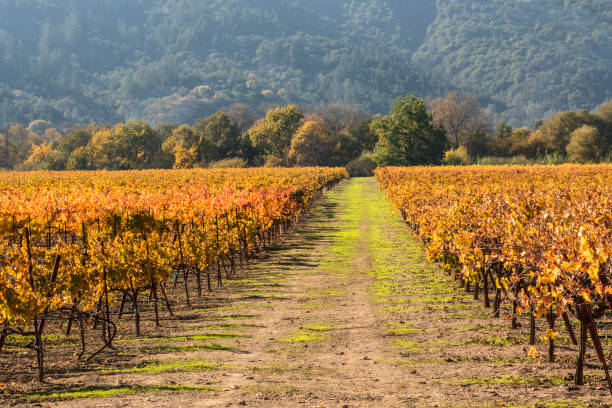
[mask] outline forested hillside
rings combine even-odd
[[[368,110],[382,112],[388,108],[390,96],[409,92],[424,94],[442,90],[444,86],[411,63],[410,54],[424,38],[426,26],[421,18],[403,16],[412,12],[401,2],[388,6],[383,2],[339,1],[291,2],[284,0],[185,0],[153,1],[95,0],[86,2],[1,0],[0,5],[0,54],[4,62],[0,66],[1,95],[0,118],[1,123],[17,121],[26,122],[40,118],[52,121],[107,122],[137,118],[152,122],[191,122],[234,102],[245,102],[252,106],[293,102],[306,104],[324,101],[341,101],[362,106]],[[433,20],[432,8],[420,5],[421,13]]]
[[[163,122],[190,123],[239,101],[263,112],[269,105],[295,103],[305,106],[334,102],[356,105],[373,113],[387,112],[394,97],[411,93],[426,97],[439,96],[455,88],[474,93],[501,118],[515,125],[531,125],[533,121],[558,110],[586,108],[592,109],[611,96],[612,84],[608,68],[612,60],[612,5],[606,0],[571,1],[479,0],[91,0],[86,2],[51,0],[0,0],[0,129],[17,122],[25,124],[37,119],[50,120],[57,128],[77,123],[112,123],[138,118],[153,124]]]
[[[590,109],[612,96],[612,1],[605,0],[439,0],[437,18],[430,27],[429,34],[423,45],[414,56],[413,61],[422,67],[428,67],[437,75],[466,91],[495,100],[499,111],[514,123],[531,125],[533,121],[550,115],[561,110]]]

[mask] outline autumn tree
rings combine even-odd
[[[512,126],[508,125],[506,121],[502,120],[497,126],[493,133],[489,146],[489,154],[496,156],[507,156],[508,154],[509,148],[512,143],[511,138],[513,130]]]
[[[329,164],[341,166],[358,157],[364,151],[372,151],[377,143],[378,139],[377,135],[371,131],[370,124],[372,119],[370,115],[358,108],[342,104],[331,104],[314,107],[314,114],[321,119],[321,124],[334,141],[334,150],[331,156],[332,160]]]
[[[390,115],[375,119],[371,125],[372,131],[379,136],[379,140],[374,151],[373,159],[378,166],[436,164],[441,162],[447,145],[446,132],[443,127],[434,124],[432,116],[427,110],[424,100],[413,96],[407,96],[396,100],[391,109]]]
[[[289,152],[289,159],[290,163],[300,166],[323,166],[329,163],[329,156],[331,152],[330,137],[321,124],[315,121],[307,121],[297,130],[292,139],[291,144],[291,148]]]
[[[571,133],[570,140],[566,148],[566,151],[570,160],[574,162],[584,163],[597,161],[601,158],[603,151],[601,144],[601,138],[599,132],[594,126],[584,125]]]
[[[348,130],[350,133],[350,129],[356,127],[361,122],[368,119],[369,115],[364,112],[360,109],[356,107],[338,103],[331,104],[318,106],[313,109],[313,113],[322,119],[322,123],[326,130],[331,134],[336,134]]]
[[[170,135],[164,142],[162,146],[162,151],[173,157],[173,168],[189,168],[194,166],[199,163],[201,165],[208,152],[207,146],[202,138],[200,133],[193,128],[187,125],[182,125],[172,130]]]
[[[200,153],[204,159],[208,162],[221,160],[232,157],[238,157],[240,154],[241,140],[241,132],[239,127],[233,119],[229,115],[221,111],[210,116],[198,120],[194,127],[195,131],[200,137],[200,143],[201,147],[206,147],[206,150],[201,149]]]
[[[555,153],[564,154],[569,143],[572,133],[579,128],[585,125],[592,126],[599,132],[600,136],[604,136],[608,134],[608,126],[602,118],[585,110],[580,110],[576,112],[569,111],[556,114],[544,121],[531,135],[529,141],[531,145],[531,150],[535,151],[537,156],[542,156],[551,153]]]
[[[533,144],[532,133],[529,129],[525,128],[518,128],[513,130],[508,138],[507,143],[507,147],[506,154],[511,156],[516,155],[523,155],[531,157],[535,157],[536,153],[537,152],[533,149],[537,146]]]
[[[82,128],[77,128],[70,132],[65,136],[61,140],[55,150],[69,154],[76,149],[83,146],[87,145],[91,139],[92,136],[88,129]]]
[[[461,94],[457,92],[450,92],[446,97],[433,99],[430,103],[434,122],[438,125],[444,127],[455,149],[459,147],[460,143],[460,138],[463,133],[482,130],[483,124],[483,113],[476,97],[468,94]]]
[[[8,130],[5,134],[0,133],[0,167],[9,169],[13,169],[24,162],[30,156],[32,146],[40,144],[43,140],[42,136],[19,124],[9,126]]]
[[[95,133],[90,142],[91,161],[94,168],[99,169],[144,169],[157,167],[159,153],[161,149],[161,143],[153,129],[147,123],[134,121],[123,124],[118,124],[111,128],[105,128]]]
[[[42,137],[42,142],[38,144],[33,143],[31,146],[30,153],[25,162],[16,166],[16,169],[21,170],[64,170],[68,158],[68,154],[53,147],[58,146],[58,142],[63,141],[62,135],[55,128],[50,128],[44,131],[44,135]]]
[[[610,124],[612,124],[612,100],[610,100],[599,107],[597,111],[597,116],[606,122]]]
[[[30,169],[55,170],[61,170],[68,169],[67,164],[73,152],[77,149],[88,145],[91,138],[91,133],[89,129],[83,128],[78,128],[71,131],[67,135],[63,136],[56,130],[52,128],[44,132],[43,140],[41,144],[33,145],[30,155],[22,167]],[[88,167],[79,166],[70,170],[79,169],[84,169]]]
[[[24,163],[24,169],[49,170],[53,170],[45,165],[50,162],[55,152],[51,143],[44,140],[40,145],[33,144],[31,148],[31,152],[29,156]]]
[[[264,155],[272,157],[286,163],[286,158],[289,151],[293,135],[300,126],[304,116],[302,110],[295,105],[288,105],[290,106],[279,107],[268,110],[265,117],[255,122],[253,126],[249,129],[248,134],[254,147],[261,151]]]
[[[480,129],[474,129],[463,134],[463,142],[461,147],[464,147],[468,155],[473,158],[478,157],[486,156],[488,154],[491,141],[490,136],[484,131]]]
[[[67,160],[65,166],[65,170],[89,170],[94,169],[93,164],[91,160],[91,155],[90,151],[89,146],[81,146],[72,151]]]
[[[606,146],[608,153],[612,152],[612,100],[600,106],[597,112],[597,117],[603,122],[603,126],[599,129],[602,138]]]
[[[242,103],[237,103],[230,106],[227,110],[227,114],[231,119],[239,128],[241,133],[246,132],[253,124],[257,119],[255,115],[247,105]]]

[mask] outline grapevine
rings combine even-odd
[[[136,334],[141,335],[139,300],[144,294],[152,298],[156,324],[159,325],[159,301],[163,300],[169,314],[173,314],[166,287],[183,279],[187,305],[191,301],[187,281],[196,278],[198,295],[202,296],[202,277],[207,277],[207,287],[211,290],[211,275],[215,274],[218,285],[235,273],[237,257],[242,264],[304,212],[320,193],[347,175],[344,169],[309,168],[301,169],[212,170],[49,173],[51,172],[7,173],[0,176],[0,352],[8,335],[15,333],[34,337],[40,382],[44,379],[44,353],[43,334],[49,317],[67,320],[67,335],[75,322],[79,324],[81,343],[80,358],[85,354],[84,322],[94,319],[94,327],[100,327],[104,346],[90,357],[111,346],[117,329],[111,318],[111,307],[118,303],[120,319],[127,302],[132,304]]]
[[[454,275],[478,299],[482,291],[485,307],[491,307],[490,296],[493,292],[493,315],[499,318],[502,301],[512,302],[512,329],[516,328],[517,315],[529,312],[531,325],[529,344],[535,345],[536,330],[535,319],[543,316],[547,323],[548,360],[555,361],[556,321],[562,320],[572,342],[579,345],[575,379],[577,386],[584,383],[583,369],[586,338],[590,336],[612,392],[612,384],[595,322],[612,303],[612,165],[588,166],[567,165],[563,166],[507,167],[385,168],[377,170],[376,176],[418,239],[423,242],[430,260],[439,262],[443,268]],[[580,322],[580,335],[577,339],[569,317],[573,313]]]

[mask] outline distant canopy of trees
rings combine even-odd
[[[546,156],[554,155],[578,162],[596,162],[602,160],[609,160],[612,148],[612,122],[608,113],[612,108],[612,100],[600,107],[596,113],[592,113],[585,110],[575,112],[569,111],[558,113],[545,120],[534,129],[513,129],[504,122],[500,123],[490,142],[490,150],[493,155],[506,157],[520,155],[533,159]]]
[[[226,112],[220,111],[196,121],[195,125],[160,124],[155,128],[141,121],[134,121],[108,126],[91,126],[75,129],[63,135],[52,128],[41,134],[17,124],[0,134],[0,166],[7,169],[28,170],[58,170],[174,168],[275,165],[280,166],[313,166],[318,165],[343,166],[360,156],[364,151],[372,149],[377,140],[370,130],[371,116],[354,107],[336,104],[315,107],[308,114],[296,105],[271,107],[260,120],[246,105],[235,105]]]
[[[570,161],[584,163],[612,160],[612,101],[602,104],[595,113],[584,110],[563,112],[552,115],[532,129],[512,127],[502,120],[493,130],[486,111],[480,108],[478,101],[471,95],[451,93],[444,97],[427,102],[415,96],[406,96],[395,101],[388,115],[370,115],[355,107],[338,104],[322,105],[306,110],[295,105],[271,106],[260,119],[245,105],[236,105],[197,120],[195,125],[159,124],[154,128],[140,120],[112,125],[79,127],[63,134],[43,121],[36,121],[28,127],[13,125],[0,132],[0,168],[20,170],[55,170],[181,168],[243,166],[345,166],[354,170],[354,174],[369,174],[375,165],[467,164],[482,159],[522,158],[526,160]]]

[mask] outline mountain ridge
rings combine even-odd
[[[163,122],[190,123],[239,101],[258,109],[277,104],[297,103],[307,107],[330,102],[340,102],[358,106],[373,113],[386,113],[394,98],[410,93],[433,98],[454,89],[475,93],[499,120],[504,119],[515,125],[530,125],[552,113],[568,109],[592,109],[612,96],[612,76],[607,68],[612,60],[612,5],[598,0],[544,0],[540,2],[490,0],[370,0],[167,0],[93,0],[88,2],[49,0],[0,0],[0,127],[43,119],[55,124],[108,123],[140,118],[154,124]]]

